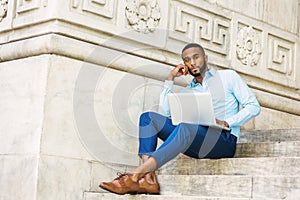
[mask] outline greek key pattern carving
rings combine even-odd
[[[83,11],[86,11],[96,15],[111,19],[113,18],[114,14],[114,10],[115,0],[84,0],[83,3],[83,8],[82,6]],[[74,6],[74,5],[78,5],[78,1],[76,0],[73,1],[73,8]]]
[[[254,66],[257,65],[260,58],[262,52],[261,49],[260,41],[258,35],[255,31],[251,26],[247,27],[244,27],[239,30],[236,45],[236,49],[237,57],[241,62],[242,64],[250,66]]]
[[[170,29],[175,31],[172,37],[180,40],[184,40],[179,38],[187,37],[197,42],[198,41],[203,44],[204,47],[220,54],[227,55],[229,50],[229,37],[230,21],[210,13],[206,13],[205,11],[193,9],[187,6],[180,5],[176,5],[174,12],[176,17],[174,19],[170,19],[171,21],[171,25]]]
[[[17,2],[17,6],[16,10],[18,14],[19,14],[39,8],[41,4],[41,0],[18,0]]]
[[[280,38],[273,35],[269,35],[268,38],[268,47],[269,51],[268,56],[268,62],[269,64],[268,69],[284,74],[290,76],[293,74],[294,70],[293,68],[294,64],[294,59],[295,51],[294,44],[291,42]]]
[[[5,18],[7,14],[8,4],[8,0],[0,0],[0,22]]]

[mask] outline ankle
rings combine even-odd
[[[138,180],[142,178],[140,174],[136,173],[134,173],[134,175],[133,173],[131,177],[132,181],[136,182],[140,181]]]
[[[145,175],[145,179],[148,183],[152,184],[156,183],[156,176],[155,172],[150,172]]]

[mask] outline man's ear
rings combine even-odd
[[[208,56],[206,55],[205,54],[204,58],[207,63],[208,61]]]

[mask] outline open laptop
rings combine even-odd
[[[216,123],[212,101],[211,94],[209,93],[171,93],[167,95],[173,125],[177,125],[182,122],[201,125],[222,128],[220,129],[230,130],[230,128],[220,125]]]

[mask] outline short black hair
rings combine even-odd
[[[182,54],[186,49],[193,48],[194,47],[199,48],[203,55],[204,57],[205,55],[205,50],[204,49],[200,44],[196,43],[191,43],[187,44],[182,50]]]

